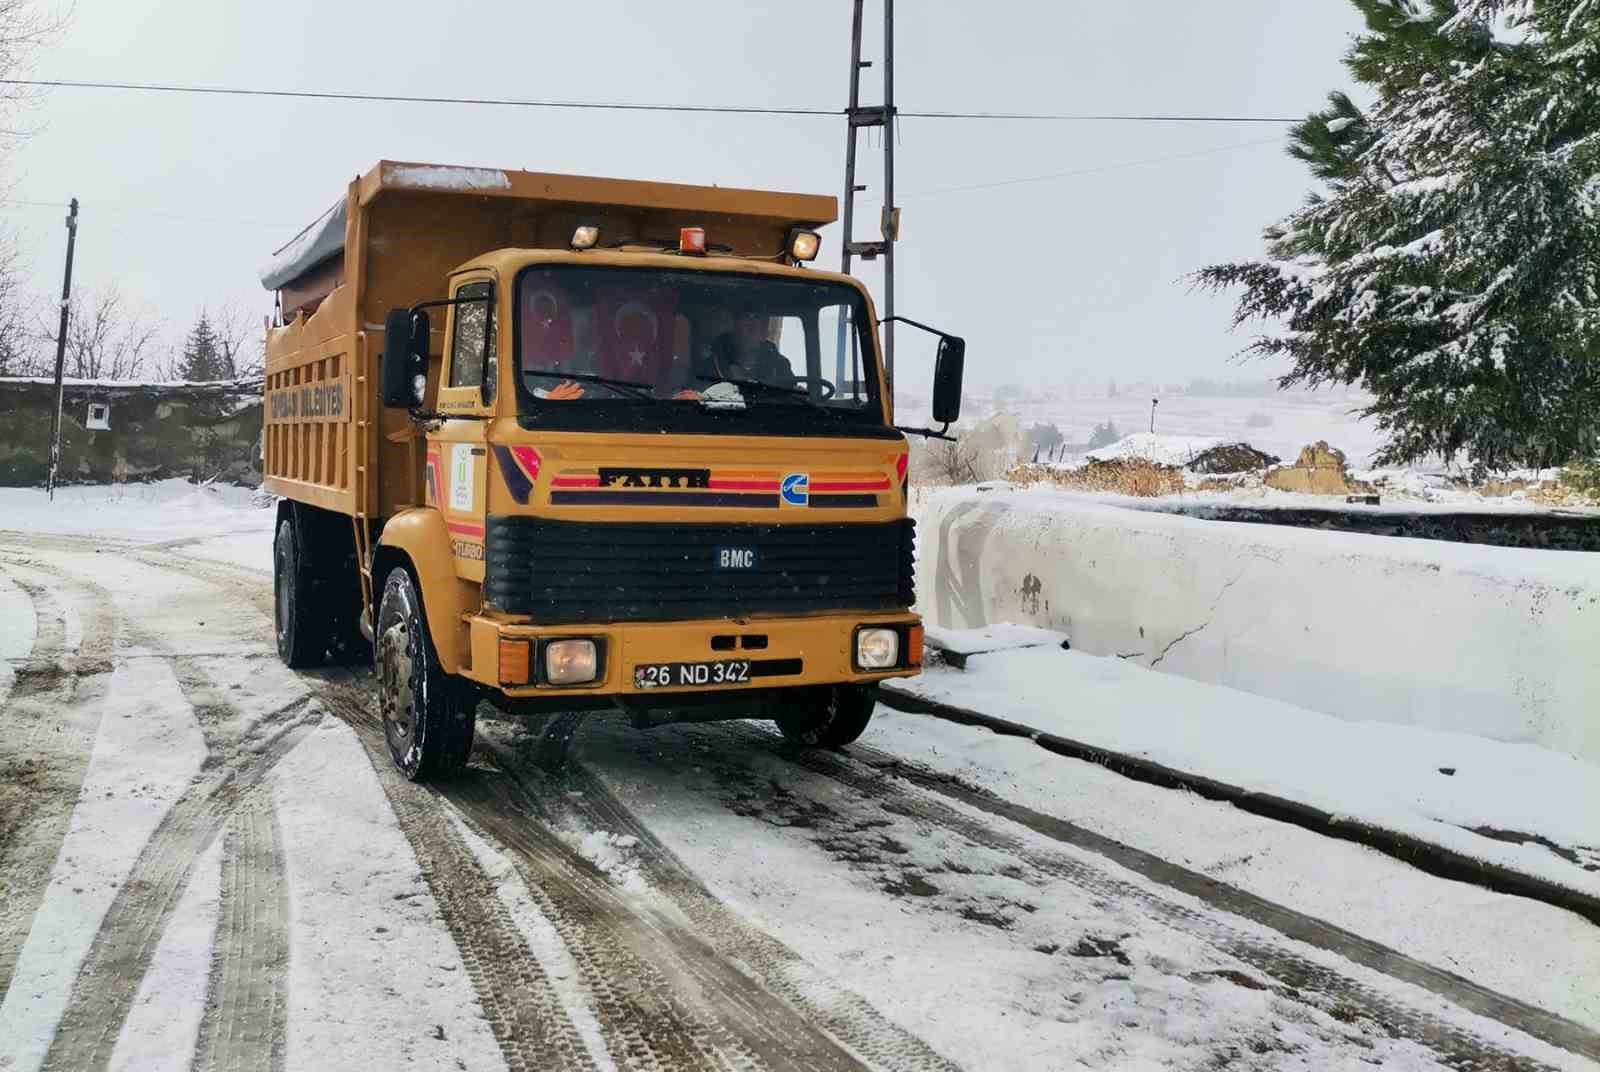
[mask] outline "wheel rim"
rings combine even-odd
[[[415,743],[415,721],[413,683],[413,662],[410,650],[409,631],[403,623],[398,623],[383,632],[379,640],[379,706],[386,736],[392,752],[397,758],[409,755]]]
[[[277,631],[280,642],[287,637],[291,613],[292,581],[288,571],[289,566],[287,549],[280,540],[276,551],[277,585],[275,605],[277,617]]]

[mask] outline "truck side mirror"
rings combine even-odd
[[[941,337],[936,357],[932,394],[932,415],[935,422],[948,425],[958,420],[960,412],[964,369],[965,342],[963,338],[945,335]]]
[[[431,332],[428,314],[424,310],[393,309],[386,315],[385,332],[380,372],[381,397],[384,406],[391,408],[411,408],[422,404],[421,392],[416,387],[417,378],[426,376],[428,346]]]

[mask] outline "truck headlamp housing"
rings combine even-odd
[[[819,254],[821,239],[817,232],[796,228],[789,232],[787,247],[790,257],[797,262],[808,262],[814,260]]]
[[[860,628],[856,634],[856,665],[863,670],[875,670],[892,669],[899,665],[900,645],[899,631],[893,628],[879,627]]]
[[[541,649],[544,684],[563,686],[585,684],[595,681],[599,675],[600,665],[599,647],[595,640],[586,638],[546,641]]]

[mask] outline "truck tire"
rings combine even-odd
[[[857,741],[870,722],[876,703],[876,686],[843,684],[795,689],[781,699],[775,721],[785,738],[802,746],[836,749]]]
[[[329,640],[326,608],[320,606],[320,587],[314,583],[312,572],[300,551],[294,524],[285,517],[277,527],[274,545],[274,617],[278,652],[283,663],[290,668],[297,669],[320,665],[326,657]]]
[[[380,712],[387,744],[396,767],[411,781],[425,781],[445,776],[466,765],[474,734],[475,705],[462,681],[442,671],[427,626],[423,605],[409,571],[403,566],[391,570],[385,581],[375,632],[375,657]]]

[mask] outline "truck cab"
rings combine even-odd
[[[913,604],[914,534],[907,513],[907,438],[895,425],[871,297],[856,279],[812,268],[832,198],[518,174],[439,197],[446,178],[422,172],[425,213],[379,214],[417,188],[419,165],[380,165],[366,203],[359,179],[346,204],[343,278],[268,337],[268,488],[286,496],[276,558],[279,653],[293,666],[325,659],[336,627],[354,651],[349,622],[371,646],[386,734],[396,765],[414,779],[447,773],[465,761],[480,698],[514,713],[620,711],[639,724],[716,718],[772,718],[789,738],[819,747],[848,744],[868,725],[876,682],[919,671],[923,632]],[[341,325],[363,343],[324,389],[353,428],[345,473],[351,493],[342,511],[273,470],[273,424],[313,426],[317,377],[306,355]],[[388,267],[398,241],[373,242],[373,231],[406,236],[408,249],[481,214],[485,200],[503,238],[425,280],[412,259]],[[954,420],[964,345],[940,334],[936,420]],[[403,300],[372,309],[385,268],[407,275]],[[356,323],[315,325],[343,296],[368,309]],[[337,295],[364,271],[368,295]]]

